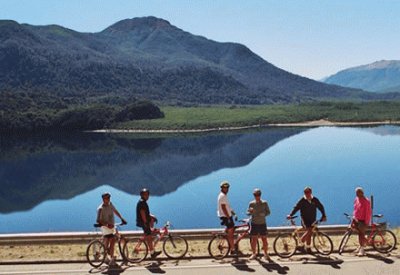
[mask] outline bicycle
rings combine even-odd
[[[104,244],[104,237],[100,237],[102,238],[95,239],[90,242],[86,250],[86,258],[89,264],[96,268],[100,267],[105,261],[108,253],[109,253]],[[126,243],[126,239],[119,232],[120,227],[127,223],[120,223],[115,225],[115,237],[118,244],[119,252],[124,262],[125,260],[125,256],[123,248]],[[94,224],[94,228],[99,228],[102,226],[99,224]]]
[[[370,245],[378,252],[383,253],[387,253],[391,251],[396,247],[397,241],[395,234],[389,230],[380,228],[380,223],[372,221],[370,233],[366,239],[368,245]],[[343,252],[354,253],[359,247],[358,230],[354,226],[354,218],[348,214],[344,213],[345,217],[350,220],[349,226],[346,232],[343,236],[339,246],[339,254],[342,254]],[[382,214],[373,215],[373,219],[375,218],[377,222],[378,220],[384,216]]]
[[[212,232],[212,237],[208,245],[208,249],[209,255],[215,259],[220,260],[226,257],[231,249],[228,239],[227,234],[227,229],[225,229],[224,232]],[[244,238],[250,234],[251,228],[251,218],[245,219],[240,220],[241,224],[233,226],[235,233],[238,229],[242,231],[234,241],[235,249],[237,251],[239,251],[239,242]],[[260,248],[257,240],[257,255],[260,254]],[[234,219],[237,220],[237,218]],[[250,246],[250,241],[249,244]]]
[[[277,236],[274,241],[273,246],[275,253],[282,258],[289,258],[294,255],[296,251],[299,247],[298,245],[301,238],[300,233],[303,229],[302,227],[297,227],[294,220],[298,216],[294,216],[289,219],[291,226],[295,227],[293,233],[282,233]],[[326,256],[331,254],[333,250],[333,243],[330,237],[325,233],[319,231],[318,226],[321,222],[321,219],[312,224],[312,236],[313,246],[318,253]]]
[[[154,243],[154,249],[160,241],[163,240],[163,251],[166,256],[171,259],[180,259],[184,257],[188,251],[188,242],[184,237],[169,233],[169,229],[171,226],[170,222],[166,222],[166,224],[160,229],[153,229],[152,234],[156,236]],[[125,244],[124,249],[126,260],[132,263],[138,263],[142,261],[147,257],[148,253],[148,246],[145,240],[145,234],[139,238],[129,239]]]

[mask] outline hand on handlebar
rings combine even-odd
[[[327,221],[327,217],[325,216],[321,218],[320,221],[322,222],[326,222]]]
[[[292,218],[292,216],[291,215],[287,215],[286,219],[287,217],[287,220],[291,220]]]
[[[121,218],[121,221],[122,225],[126,225],[127,223],[127,221],[123,218]]]

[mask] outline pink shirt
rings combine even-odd
[[[371,208],[371,204],[367,197],[360,198],[356,197],[354,201],[354,207],[353,216],[358,220],[364,221],[367,225],[369,225],[371,218],[371,212],[372,214]]]

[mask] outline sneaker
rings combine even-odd
[[[110,259],[107,255],[104,261],[105,264],[109,264],[110,263]]]
[[[114,256],[112,259],[111,257],[111,260],[109,262],[109,266],[116,266],[116,260]]]
[[[231,250],[229,254],[232,255],[237,255],[238,253],[238,251],[236,250]]]
[[[257,257],[257,255],[255,254],[253,254],[247,259],[251,260],[255,260]]]
[[[161,254],[163,252],[159,251],[155,251],[151,254],[151,258],[155,258]]]
[[[360,249],[357,255],[361,257],[366,255],[365,252],[364,247],[360,247]]]
[[[272,260],[268,254],[267,254],[263,256],[263,259],[268,262],[272,262]]]
[[[308,254],[312,254],[312,251],[310,247],[309,247],[305,249],[305,252]]]

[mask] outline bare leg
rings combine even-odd
[[[358,229],[358,231],[359,243],[361,247],[365,246],[366,243],[365,238],[365,233],[366,229],[362,226],[361,225]]]
[[[268,246],[267,237],[265,236],[261,236],[261,238],[263,243],[263,247],[264,255],[267,256],[268,254]]]
[[[234,228],[230,228],[228,229],[227,230],[227,235],[229,244],[232,251],[236,250],[235,249],[234,238]]]
[[[305,233],[302,235],[301,240],[302,242],[307,244],[309,247],[311,244],[312,228],[307,228]]]
[[[115,239],[115,237],[111,237],[113,238],[110,238],[109,242],[110,244],[110,256],[113,260],[114,255]]]
[[[258,239],[258,235],[255,235],[251,236],[251,247],[253,255],[255,255],[257,253],[256,248],[257,243]]]
[[[145,237],[146,241],[146,242],[149,248],[150,252],[153,252],[154,250],[153,242],[153,238],[152,235],[149,235]]]

